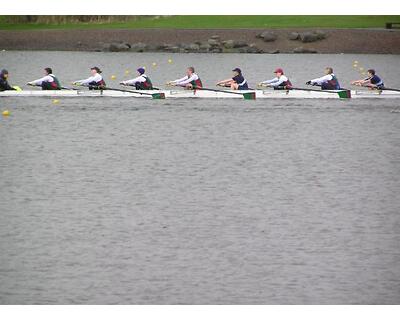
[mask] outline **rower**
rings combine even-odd
[[[139,76],[135,78],[130,80],[120,82],[121,85],[130,86],[134,86],[136,90],[153,90],[152,82],[151,81],[149,77],[145,74],[145,70],[144,67],[141,67],[137,69],[138,75]]]
[[[320,86],[322,91],[323,90],[340,90],[340,86],[339,82],[337,78],[333,72],[333,68],[329,67],[328,66],[325,70],[325,76],[311,80],[306,82],[307,85]]]
[[[195,72],[195,71],[194,67],[188,67],[186,71],[186,75],[182,78],[167,82],[167,85],[175,86],[179,86],[183,87],[188,90],[196,89],[198,88],[202,88],[202,82],[198,75]]]
[[[89,78],[73,82],[74,85],[81,85],[88,86],[89,90],[101,90],[105,88],[106,84],[101,74],[103,72],[97,67],[93,67],[89,70],[91,71],[91,75]]]
[[[39,86],[44,90],[61,90],[61,85],[59,81],[55,76],[51,68],[48,67],[44,69],[45,76],[39,79],[29,82],[28,81],[28,85],[35,86]]]
[[[274,72],[276,76],[276,77],[270,80],[263,81],[259,83],[259,86],[263,86],[270,87],[274,88],[274,90],[287,90],[293,87],[290,81],[284,74],[284,73],[283,69],[279,68],[277,68]]]
[[[2,69],[0,73],[0,91],[12,90],[16,90],[15,88],[11,87],[9,83],[8,82],[9,73],[8,72],[6,69]]]
[[[229,87],[233,90],[247,90],[249,89],[247,81],[243,76],[240,68],[236,68],[232,70],[233,72],[233,76],[232,78],[220,81],[216,84],[218,86]]]
[[[378,76],[376,74],[374,69],[370,69],[366,72],[368,73],[368,77],[364,79],[353,81],[350,83],[353,85],[369,87],[371,89],[383,89],[384,87],[384,83],[382,79]]]

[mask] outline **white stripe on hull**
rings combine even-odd
[[[132,93],[108,90],[103,91],[95,90],[91,91],[69,90],[60,90],[48,91],[34,90],[28,91],[6,91],[0,92],[0,97],[121,97],[119,98],[128,97],[152,98],[148,95],[141,95],[137,93]],[[256,90],[256,98],[259,99],[339,99],[338,93],[334,92],[303,91],[297,90],[286,91],[282,90]],[[221,98],[243,99],[243,95],[222,92],[178,90],[153,90],[149,91],[142,91],[145,93],[164,93],[166,98],[212,98],[216,99]],[[384,91],[380,93],[376,91],[357,91],[351,90],[351,98],[400,98],[400,92],[390,91]],[[254,91],[233,91],[237,93],[253,92]]]

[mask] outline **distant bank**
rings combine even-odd
[[[22,30],[0,30],[0,50],[47,50],[92,51],[164,52],[225,53],[367,53],[400,54],[400,30],[388,30],[381,28],[359,29],[309,28],[282,28],[278,29],[268,28],[253,28],[231,29],[220,28],[208,29],[178,29],[166,28],[120,29],[110,28],[106,29],[90,28],[77,29],[73,28],[65,29],[37,29],[32,30],[28,29]]]

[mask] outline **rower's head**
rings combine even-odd
[[[137,71],[139,75],[143,75],[145,72],[145,68],[143,67],[141,67],[137,69]]]
[[[375,74],[375,70],[373,69],[369,69],[367,72],[369,77],[373,77]]]
[[[285,73],[284,72],[282,68],[277,68],[274,72],[278,78],[279,77],[281,76]]]
[[[186,74],[190,77],[195,71],[194,67],[188,67],[186,71]]]
[[[242,74],[242,72],[240,68],[236,68],[232,70],[234,74],[234,76],[237,76]]]
[[[0,76],[1,78],[6,79],[8,78],[9,74],[8,75],[8,70],[4,69],[2,71],[1,69]]]
[[[331,67],[326,67],[325,69],[325,73],[326,75],[333,74],[333,68]]]
[[[45,73],[45,75],[48,75],[53,73],[52,69],[48,67],[44,69]]]
[[[94,77],[94,75],[102,73],[102,71],[97,67],[93,67],[89,70],[91,70],[91,73]]]

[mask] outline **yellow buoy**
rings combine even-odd
[[[156,67],[157,65],[156,61],[155,63],[154,61],[152,64],[153,67]]]
[[[358,63],[357,59],[355,62],[354,60],[354,64],[358,64]]]
[[[9,110],[4,110],[2,113],[3,116],[9,116],[10,114]]]
[[[114,80],[116,79],[116,76],[115,75],[111,75],[111,79]]]
[[[353,68],[357,68],[358,66],[359,65],[355,64],[354,63]]]
[[[360,67],[359,70],[362,71],[365,69],[362,67]]]
[[[53,104],[58,104],[59,102],[59,100],[58,99],[54,99],[52,100]]]
[[[171,63],[173,62],[172,59],[168,59],[168,63],[172,64]]]
[[[129,70],[125,70],[125,74],[129,74],[131,72]]]

